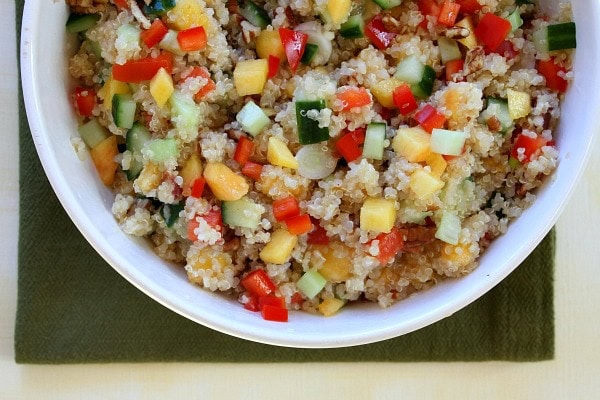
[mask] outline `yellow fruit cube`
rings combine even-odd
[[[238,62],[234,70],[233,76],[234,78],[234,84],[239,96],[244,96],[248,95],[261,94],[267,79],[268,69],[268,61],[264,59],[258,59],[256,60],[246,60]]]
[[[192,186],[197,179],[202,177],[203,167],[200,159],[197,153],[193,153],[190,157],[185,163],[183,167],[180,172],[180,176],[182,177],[183,181],[183,196],[190,196]]]
[[[396,87],[400,86],[403,82],[396,78],[389,78],[380,81],[370,88],[373,95],[381,105],[387,108],[394,108],[395,106],[393,100],[393,92]]]
[[[207,28],[209,19],[200,3],[196,0],[178,0],[174,8],[167,13],[167,23],[170,28],[178,30],[183,30],[199,26]]]
[[[286,144],[279,139],[275,137],[270,137],[268,142],[267,153],[267,160],[273,165],[285,167],[293,169],[297,169],[299,165],[298,166],[298,162],[292,153],[286,145]]]
[[[155,189],[159,186],[162,180],[162,176],[163,174],[158,164],[152,162],[148,162],[143,168],[138,177],[135,181],[135,185],[139,190],[142,194],[146,194]]]
[[[396,218],[395,202],[391,200],[379,198],[368,198],[363,204],[360,211],[360,228],[364,230],[376,232],[383,232],[387,233],[390,232],[394,225]]]
[[[296,235],[292,235],[286,229],[279,229],[271,234],[271,240],[261,251],[259,255],[262,260],[267,263],[282,264],[288,261],[295,246],[296,246],[298,239]]]
[[[531,98],[528,93],[507,89],[508,108],[510,117],[514,120],[527,116],[531,111]]]
[[[450,262],[451,262],[459,267],[465,267],[474,261],[475,256],[471,252],[470,248],[471,244],[459,244],[455,245],[449,244],[445,244],[441,250],[441,258]]]
[[[318,251],[324,259],[322,266],[318,271],[324,278],[331,282],[342,282],[350,278],[351,274],[350,269],[351,265],[350,261],[354,255],[353,251],[346,246],[340,243],[333,243],[329,245],[316,245],[312,247]]]
[[[256,49],[258,56],[262,59],[268,59],[270,55],[272,55],[279,58],[280,62],[286,61],[286,55],[278,30],[263,30],[256,39]]]
[[[93,148],[90,152],[92,160],[98,172],[103,183],[108,186],[113,185],[116,170],[118,166],[115,160],[115,158],[119,152],[118,150],[116,136],[111,135]]]
[[[103,100],[103,106],[106,111],[112,111],[112,100],[115,94],[127,94],[131,93],[130,86],[126,83],[113,79],[111,75],[100,90],[98,94]]]
[[[469,49],[473,49],[473,48],[477,47],[478,43],[477,44],[477,39],[474,33],[474,27],[471,16],[467,16],[454,25],[457,26],[468,29],[469,33],[470,32],[468,36],[462,39],[458,39],[457,41],[462,44]]]
[[[392,145],[395,152],[411,162],[425,162],[431,153],[430,144],[431,135],[430,135],[420,127],[415,127],[413,128],[402,128],[398,129],[397,133],[393,140]]]
[[[335,298],[326,298],[319,304],[318,309],[324,316],[330,316],[334,314],[342,308],[344,304],[343,300]]]
[[[249,189],[249,186],[243,176],[237,174],[224,164],[222,163],[208,163],[203,174],[206,182],[217,199],[223,201],[233,201],[238,200],[248,193]]]
[[[431,153],[425,161],[427,165],[431,168],[431,172],[434,176],[439,177],[443,174],[447,166],[447,162],[441,154],[435,153]]]
[[[327,10],[331,19],[331,21],[334,25],[338,25],[345,21],[349,15],[352,3],[351,0],[329,0],[327,4]]]
[[[174,90],[173,80],[171,75],[163,68],[160,68],[159,70],[151,80],[149,85],[149,89],[152,96],[159,107],[163,107],[169,99]]]
[[[409,186],[411,189],[419,199],[426,199],[432,195],[443,187],[445,183],[440,179],[432,174],[422,169],[419,169],[412,173],[410,179]]]
[[[211,246],[207,246],[195,252],[189,252],[188,255],[186,270],[189,281],[196,283],[202,286],[204,285],[204,277],[207,275],[202,270],[222,271],[233,264],[232,263],[231,255],[216,248]]]

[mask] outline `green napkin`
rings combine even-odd
[[[518,269],[484,297],[452,316],[416,332],[378,343],[341,349],[293,349],[259,344],[231,337],[194,323],[165,308],[140,292],[117,274],[88,244],[66,215],[48,183],[37,156],[20,99],[20,207],[18,303],[15,333],[15,358],[18,363],[52,364],[67,363],[179,361],[216,362],[440,361],[471,361],[494,360],[529,361],[551,359],[554,353],[553,284],[554,233],[550,234]],[[20,24],[23,0],[17,0],[17,28]]]

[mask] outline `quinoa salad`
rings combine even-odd
[[[113,215],[125,233],[146,238],[168,268],[179,264],[193,284],[235,298],[241,306],[270,321],[287,321],[292,309],[330,316],[346,310],[355,301],[370,301],[384,307],[444,280],[464,276],[477,267],[479,255],[536,199],[535,191],[558,166],[559,152],[553,135],[560,116],[560,102],[571,80],[575,30],[569,4],[560,4],[557,15],[544,15],[532,0],[67,0],[71,13],[65,27],[78,41],[69,62],[69,72],[76,82],[71,97],[79,123],[78,134],[70,140],[81,160],[91,159],[101,181],[114,192]]]

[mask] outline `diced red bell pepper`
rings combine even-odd
[[[394,227],[389,233],[383,233],[378,235],[375,239],[379,241],[379,253],[376,257],[382,265],[387,264],[402,248],[404,244],[404,240],[402,234],[398,228]]]
[[[288,232],[294,235],[301,235],[309,232],[312,230],[313,226],[309,216],[310,215],[304,214],[295,216],[285,219],[285,222]]]
[[[206,68],[202,67],[195,66],[192,70],[184,79],[201,77],[207,79],[207,83],[196,93],[194,97],[196,101],[199,101],[205,96],[211,92],[216,88],[216,84],[211,78],[210,74]]]
[[[347,162],[351,162],[357,159],[362,155],[362,151],[359,147],[351,133],[347,133],[335,142],[335,146],[337,150]]]
[[[129,3],[128,5],[127,0],[113,0],[113,3],[120,9],[128,9],[129,7]]]
[[[285,299],[271,294],[271,295],[264,296],[260,296],[258,299],[258,303],[259,309],[261,309],[266,305],[267,305],[280,308],[285,308]]]
[[[358,128],[353,131],[348,132],[353,138],[358,145],[364,144],[366,135],[366,128]]]
[[[511,22],[492,13],[486,13],[480,20],[474,32],[477,38],[482,42],[488,50],[494,51],[506,38],[512,29]]]
[[[242,170],[241,169],[242,174],[255,180],[259,180],[261,176],[263,165],[249,161],[248,161],[243,165]]]
[[[538,61],[536,66],[538,71],[546,80],[546,85],[549,89],[557,91],[561,93],[567,92],[568,85],[568,81],[561,76],[560,75],[564,74],[568,71],[565,68],[555,63],[554,59],[552,58],[548,60],[542,60]]]
[[[463,14],[467,14],[471,15],[481,11],[482,7],[478,0],[455,0],[456,3],[460,5],[460,12]]]
[[[263,269],[258,269],[245,276],[241,281],[242,286],[252,294],[259,297],[269,295],[275,291],[276,287],[275,285],[267,274]]]
[[[172,73],[173,63],[173,59],[171,53],[165,52],[154,58],[150,56],[140,59],[127,61],[125,64],[114,64],[112,68],[112,74],[114,79],[122,82],[131,83],[138,83],[152,79],[161,68],[164,68],[168,73]]]
[[[291,70],[295,73],[304,53],[308,38],[307,34],[286,28],[279,28],[279,33],[286,55],[287,60]]]
[[[238,162],[242,167],[246,164],[254,148],[254,143],[249,139],[244,136],[241,136],[237,144],[236,149],[234,155],[234,160]]]
[[[160,18],[156,18],[152,23],[149,29],[142,31],[140,35],[141,39],[146,45],[147,47],[151,48],[158,44],[164,37],[168,32],[168,28]]]
[[[181,49],[186,52],[195,51],[201,50],[205,48],[207,44],[207,38],[205,30],[202,26],[198,26],[184,30],[178,32],[177,36],[177,40]]]
[[[442,5],[438,19],[438,24],[444,25],[449,27],[454,25],[456,21],[461,5],[449,0],[445,0]]]
[[[188,238],[194,242],[198,240],[195,230],[199,227],[199,223],[198,218],[203,218],[210,227],[221,232],[223,231],[223,227],[221,211],[212,209],[209,212],[200,216],[196,216],[188,222],[188,228],[187,230]]]
[[[381,15],[376,15],[365,27],[365,34],[378,49],[383,50],[387,49],[393,42],[396,36],[396,33],[387,31],[383,23]]]
[[[284,198],[280,199],[274,201],[272,205],[273,215],[277,221],[283,221],[290,217],[296,216],[300,214],[299,204],[296,198],[292,196],[289,196]]]
[[[519,51],[514,49],[514,48],[511,41],[509,40],[504,40],[497,48],[492,51],[492,50],[485,49],[485,53],[488,54],[492,53],[496,53],[506,58],[507,59],[514,59],[519,53]]]
[[[244,304],[244,308],[248,310],[253,312],[257,312],[260,311],[259,302],[259,297],[254,295],[250,295],[248,299],[248,302]]]
[[[76,112],[81,116],[86,117],[91,117],[93,114],[93,110],[96,104],[96,92],[90,88],[76,87],[74,93],[74,100]]]
[[[538,135],[534,138],[528,136],[523,134],[520,134],[515,141],[515,142],[511,151],[511,157],[517,160],[522,163],[527,163],[531,161],[532,157],[538,154],[542,147],[547,144],[547,140],[542,137]],[[523,158],[519,158],[519,149],[524,149]]]
[[[267,77],[270,79],[277,75],[278,69],[279,71],[280,63],[281,61],[279,57],[273,55],[269,55],[268,60],[268,73]]]
[[[395,105],[399,110],[401,114],[405,116],[414,111],[418,108],[416,100],[409,85],[405,83],[395,88],[393,92],[393,101]]]
[[[319,224],[317,220],[312,220],[314,228],[312,232],[309,233],[307,240],[307,244],[322,245],[328,245],[330,240],[325,229]]]
[[[336,96],[343,104],[342,110],[345,111],[351,110],[352,108],[365,106],[371,104],[372,100],[367,90],[361,87],[352,87],[344,90],[337,94]]]
[[[204,177],[200,177],[195,180],[192,185],[190,195],[191,196],[195,198],[200,198],[203,194],[206,182],[205,178]]]
[[[436,0],[418,0],[418,6],[419,10],[424,17],[432,16],[437,18],[440,14],[441,9],[439,5],[437,4]],[[426,30],[428,21],[425,17],[424,20],[418,25]]]
[[[269,321],[280,322],[288,322],[288,309],[282,308],[266,305],[261,309],[262,318]]]
[[[450,82],[454,81],[453,76],[455,74],[463,70],[464,68],[464,60],[462,59],[456,59],[458,60],[454,60],[448,61],[445,65],[445,71],[446,81]]]
[[[302,294],[299,292],[297,292],[292,295],[291,302],[293,304],[300,304],[302,303],[304,299]]]
[[[415,119],[423,129],[429,133],[431,133],[433,129],[438,128],[443,128],[446,121],[445,116],[437,111],[433,106],[427,104],[420,110],[415,114]]]

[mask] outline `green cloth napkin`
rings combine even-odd
[[[18,363],[52,364],[69,363],[180,361],[215,362],[446,361],[472,361],[495,360],[528,361],[552,359],[554,352],[553,282],[554,234],[550,234],[518,269],[484,297],[450,317],[416,332],[378,343],[341,349],[294,349],[259,344],[231,337],[194,323],[165,308],[140,292],[117,274],[90,246],[74,226],[55,197],[37,157],[20,98],[20,206],[18,302],[15,333],[15,358]],[[17,27],[20,27],[23,0],[17,0]]]

